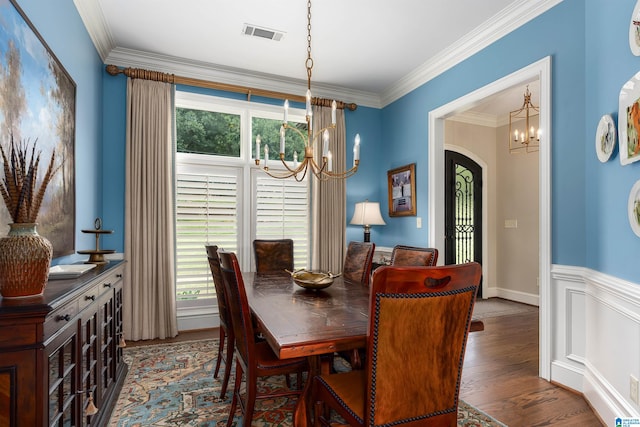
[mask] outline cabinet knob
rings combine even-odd
[[[104,287],[109,288],[113,287],[112,286],[112,284],[110,283],[104,283]]]
[[[117,274],[116,276],[117,278],[121,278],[124,276],[121,274]]]
[[[88,300],[95,301],[96,298],[95,295],[86,295],[85,298],[85,300]]]
[[[58,321],[67,321],[71,320],[71,315],[67,314],[63,315],[59,315],[57,318]]]

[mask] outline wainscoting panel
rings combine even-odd
[[[630,399],[630,377],[640,378],[640,285],[622,280],[588,269],[554,265],[552,269],[552,323],[551,328],[553,338],[551,380],[581,392],[606,424],[611,425],[615,417],[640,417],[640,406]]]
[[[553,266],[552,271],[551,296],[551,335],[553,342],[551,354],[551,380],[575,390],[579,392],[583,391],[582,383],[585,363],[585,308],[584,304],[585,286],[583,278],[584,270],[571,267]]]

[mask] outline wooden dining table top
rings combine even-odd
[[[289,274],[262,274],[247,272],[243,274],[248,301],[258,327],[273,350],[280,359],[318,355],[365,347],[368,322],[369,300],[369,287],[346,281],[341,277],[335,278],[332,285],[322,290],[308,290],[297,285]],[[483,330],[484,326],[482,321],[472,321],[471,331]]]
[[[327,288],[319,290],[308,290],[297,285],[289,274],[271,274],[243,273],[243,278],[249,303],[258,327],[278,357],[282,359],[303,356],[310,356],[363,347],[365,343],[368,318],[369,288],[360,284],[345,282],[342,277],[335,278],[333,284]]]

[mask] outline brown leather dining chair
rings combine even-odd
[[[236,255],[232,252],[227,252],[220,250],[219,254],[222,273],[232,325],[234,330],[236,349],[235,355],[236,367],[234,389],[227,427],[231,427],[239,399],[243,417],[243,426],[247,427],[251,426],[256,399],[280,397],[301,394],[302,373],[308,370],[307,359],[303,357],[286,359],[279,359],[265,341],[255,342],[254,335],[253,322],[240,267]],[[276,390],[270,393],[265,393],[258,390],[257,383],[259,377],[278,375],[283,375],[287,376],[292,373],[297,374],[297,389],[286,388]],[[245,377],[244,402],[241,398],[241,386],[243,377]]]
[[[396,266],[434,266],[437,264],[438,254],[438,250],[435,248],[421,247],[417,247],[401,245],[396,245],[393,249],[391,257],[391,265]]]
[[[293,271],[294,267],[294,243],[292,239],[281,239],[273,240],[257,239],[253,241],[253,245],[256,269],[257,273],[281,273],[285,270]]]
[[[215,288],[219,314],[219,345],[214,374],[214,378],[217,378],[221,364],[222,356],[226,346],[225,366],[222,385],[220,394],[220,398],[224,399],[228,385],[233,358],[235,341],[233,330],[231,326],[230,317],[224,289],[224,284],[220,267],[220,261],[217,251],[219,246],[213,245],[205,246]]]
[[[350,242],[346,253],[342,273],[345,280],[352,283],[359,283],[365,285],[369,284],[371,273],[373,257],[375,249],[375,243],[369,242]]]
[[[481,275],[481,266],[477,263],[435,267],[403,267],[385,266],[375,270],[371,290],[365,369],[335,374],[315,375],[312,385],[312,400],[315,406],[315,426],[328,426],[332,409],[352,426],[408,425],[417,426],[456,426],[460,384],[466,344],[471,322],[474,303]]]

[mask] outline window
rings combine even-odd
[[[257,238],[271,239],[290,238],[294,240],[295,268],[308,267],[310,259],[310,192],[308,179],[301,182],[271,178],[255,165],[255,137],[260,134],[263,146],[268,145],[271,154],[270,169],[276,169],[279,146],[282,109],[268,105],[238,101],[181,92],[176,92],[176,294],[179,308],[211,304],[211,298],[215,298],[215,290],[204,248],[205,244],[212,244],[237,253],[240,264],[247,270],[254,268],[252,241]],[[304,139],[294,131],[288,131],[285,159],[292,162],[294,150],[300,156],[304,156]],[[305,134],[304,110],[298,110],[295,114],[289,109],[289,122]]]

